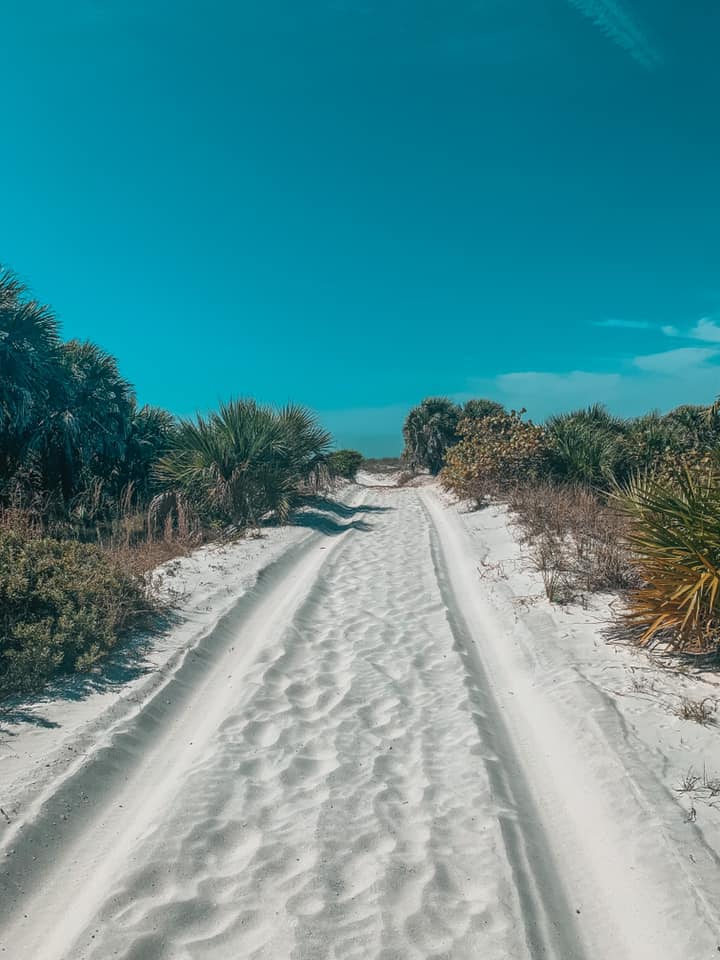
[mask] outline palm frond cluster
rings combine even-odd
[[[108,520],[128,498],[140,505],[156,490],[151,470],[158,456],[166,449],[175,425],[172,416],[159,408],[138,405],[132,387],[120,374],[115,359],[90,342],[62,341],[57,320],[48,308],[31,299],[24,287],[8,270],[0,271],[0,505],[32,506],[42,515],[78,521]]]
[[[256,523],[268,513],[275,513],[280,520],[285,520],[299,491],[305,486],[318,482],[325,470],[331,442],[331,435],[320,427],[315,417],[303,407],[290,405],[278,410],[258,404],[253,400],[237,400],[220,406],[219,410],[206,417],[180,421],[170,449],[158,462],[155,474],[167,487],[178,490],[193,504],[206,522],[228,524]]]
[[[666,639],[677,649],[704,652],[716,649],[720,632],[720,474],[716,461],[702,470],[681,467],[672,478],[654,475],[637,475],[613,494],[619,510],[630,520],[627,539],[643,584],[630,594],[629,621],[640,628],[640,643],[647,644]]]

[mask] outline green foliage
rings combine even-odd
[[[481,419],[488,416],[494,416],[502,414],[506,412],[504,407],[499,402],[484,398],[468,400],[462,407],[461,417],[472,419]]]
[[[181,493],[205,521],[232,524],[256,522],[265,514],[273,512],[281,519],[285,519],[301,487],[317,479],[326,467],[331,437],[318,424],[313,414],[300,406],[288,406],[278,411],[250,400],[238,400],[222,405],[217,413],[181,422],[172,440],[170,451],[159,460],[156,469],[158,479]]]
[[[651,413],[628,422],[624,440],[625,457],[628,473],[632,472],[653,470],[668,455],[673,457],[686,447],[686,439],[684,433],[672,419],[670,415],[662,416],[657,413]],[[618,476],[618,481],[623,478]]]
[[[560,482],[599,488],[605,487],[624,470],[625,451],[623,441],[625,426],[623,422],[613,417],[599,404],[586,409],[551,417],[546,423],[551,474]]]
[[[130,386],[119,374],[116,360],[89,342],[70,341],[61,345],[58,352],[58,369],[60,373],[55,392],[27,441],[27,452],[37,456],[46,488],[59,491],[66,503],[82,485],[83,473],[106,480],[111,477],[114,465],[123,458],[134,400]]]
[[[665,415],[652,413],[629,420],[614,418],[600,404],[589,408],[550,418],[546,424],[550,443],[552,474],[558,482],[577,484],[607,492],[614,483],[624,482],[637,472],[672,470],[682,463],[693,463],[720,445],[720,427],[703,407],[682,406]]]
[[[24,693],[39,689],[54,676],[76,670],[86,670],[114,647],[123,634],[151,612],[143,582],[123,569],[99,549],[91,545],[29,537],[21,532],[0,530],[0,694]]]
[[[142,508],[153,493],[151,465],[166,450],[174,419],[163,411],[137,407],[132,388],[120,374],[115,359],[90,342],[60,341],[57,321],[49,309],[30,299],[24,286],[7,271],[0,271],[0,504],[42,502],[45,513],[70,518],[79,507],[83,517],[100,522],[117,512],[121,502]]]
[[[363,455],[357,451],[349,449],[344,449],[331,452],[328,457],[328,468],[331,476],[352,480],[354,480],[363,461]]]
[[[447,452],[446,465],[441,475],[443,485],[461,497],[482,501],[485,497],[505,491],[521,481],[531,482],[544,476],[548,468],[548,443],[545,429],[521,418],[524,411],[513,411],[473,420],[464,418],[458,426],[460,441]]]
[[[651,643],[659,637],[666,639],[675,649],[706,652],[717,648],[720,607],[720,473],[716,461],[701,469],[679,468],[672,477],[661,478],[651,475],[637,476],[614,492],[615,503],[630,521],[629,543],[634,563],[644,584],[631,594],[628,619],[642,630],[642,643]]]
[[[457,442],[458,434],[457,429],[461,414],[461,408],[446,397],[432,397],[425,399],[408,413],[403,428],[403,433],[405,444],[404,457],[413,469],[426,468],[435,476],[441,469],[445,460],[446,451]]]

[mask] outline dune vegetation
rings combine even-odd
[[[717,652],[720,633],[720,417],[718,407],[682,406],[664,415],[654,413],[631,419],[614,418],[601,404],[549,418],[543,425],[526,420],[524,411],[506,411],[494,403],[474,401],[462,407],[444,398],[429,398],[409,413],[405,425],[405,458],[415,469],[423,468],[438,476],[446,489],[477,507],[495,498],[508,503],[522,525],[534,561],[543,576],[548,597],[554,601],[568,600],[587,590],[626,590],[625,624],[640,643],[682,652],[707,654]]]
[[[206,414],[183,420],[160,408],[140,404],[114,358],[89,341],[63,340],[54,312],[34,299],[10,271],[0,271],[0,693],[36,689],[58,674],[88,668],[153,611],[145,573],[157,563],[207,539],[237,533],[265,522],[285,522],[300,499],[335,478],[355,479],[364,457],[356,450],[332,450],[332,438],[310,410],[295,404],[276,409],[247,398],[231,400]],[[550,599],[561,602],[589,590],[627,590],[627,625],[642,644],[663,643],[676,650],[707,653],[717,649],[720,596],[720,408],[688,406],[629,419],[615,418],[600,404],[535,423],[489,399],[473,399],[461,406],[444,397],[429,397],[408,413],[403,429],[405,466],[438,475],[445,488],[477,507],[497,497],[507,502],[521,523]],[[375,464],[397,470],[399,461]]]
[[[352,476],[360,464],[356,451],[331,451],[332,439],[309,410],[296,404],[276,409],[245,399],[232,400],[207,415],[181,420],[160,408],[139,405],[132,387],[120,372],[116,360],[93,343],[62,339],[58,322],[51,309],[35,301],[11,271],[0,271],[0,611],[0,694],[37,689],[55,675],[88,668],[153,611],[144,573],[155,564],[209,538],[237,532],[266,520],[285,521],[299,497],[336,475]]]

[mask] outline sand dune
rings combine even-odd
[[[717,955],[718,931],[712,873],[680,869],[682,859],[712,860],[712,850],[698,830],[684,840],[666,827],[681,810],[643,759],[639,745],[601,716],[596,686],[533,653],[533,642],[550,649],[558,629],[549,618],[534,622],[535,637],[518,618],[512,599],[477,578],[482,531],[473,530],[430,489],[366,489],[352,508],[338,508],[333,524],[312,531],[277,556],[251,591],[229,606],[130,715],[111,721],[79,764],[65,768],[7,828],[0,849],[0,947],[8,957],[32,960],[203,960],[207,958],[483,958],[490,960],[521,958],[699,958]]]

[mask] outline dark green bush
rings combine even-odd
[[[55,675],[86,670],[111,650],[125,631],[151,612],[143,580],[125,570],[99,549],[91,545],[29,536],[14,530],[0,532],[0,694],[25,693],[39,689]]]
[[[359,468],[363,461],[363,455],[357,451],[350,449],[335,450],[328,456],[328,466],[332,476],[337,477],[354,480],[357,474]]]

